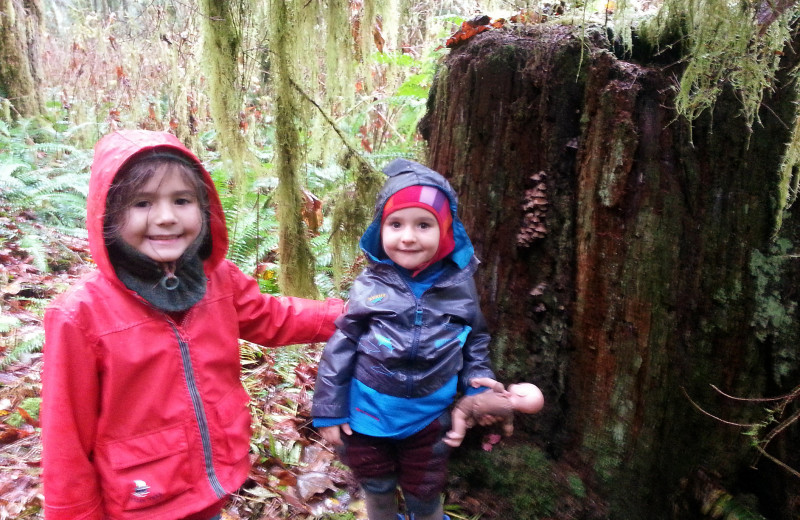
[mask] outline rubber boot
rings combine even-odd
[[[365,492],[365,503],[369,520],[398,520],[398,509],[395,492],[391,492],[378,494],[376,493]]]
[[[429,514],[423,515],[416,513],[410,515],[411,520],[440,520],[444,519],[449,520],[449,518],[443,512],[443,507],[441,503],[434,511]]]

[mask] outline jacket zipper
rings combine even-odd
[[[414,331],[410,352],[409,362],[415,360],[417,356],[423,321],[423,310],[420,299],[415,297],[415,308]],[[415,381],[414,382],[410,376],[406,383],[407,393],[410,397]]]
[[[197,386],[189,352],[188,344],[184,341],[174,323],[170,319],[170,324],[177,339],[179,346],[183,368],[195,416],[199,429],[203,452],[206,475],[213,490],[218,498],[224,498],[227,494],[218,479],[213,464],[212,449],[207,419]]]

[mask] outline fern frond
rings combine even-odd
[[[18,327],[22,324],[18,318],[12,316],[0,314],[0,334],[5,334]]]
[[[5,338],[6,340],[11,339],[15,340],[9,351],[8,349],[0,359],[0,370],[4,369],[13,363],[18,361],[26,355],[41,352],[44,344],[44,332],[41,328],[27,335],[23,338],[19,338],[15,336],[11,338]]]
[[[33,265],[41,272],[44,273],[49,271],[47,252],[41,237],[36,234],[26,234],[19,242],[20,248],[26,251],[31,257]]]

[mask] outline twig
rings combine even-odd
[[[780,423],[767,434],[764,439],[765,440],[764,445],[765,446],[777,435],[797,421],[800,417],[800,410],[797,410],[788,418]]]
[[[792,392],[788,394],[783,396],[764,398],[745,398],[733,396],[726,393],[722,391],[715,385],[711,384],[710,386],[716,391],[723,396],[729,399],[738,401],[759,402],[764,402],[784,400],[794,398],[798,392],[798,389],[793,390]]]
[[[777,458],[766,452],[764,448],[758,445],[755,445],[756,449],[764,456],[796,477],[800,478],[800,472],[799,472]]]
[[[732,426],[743,427],[753,427],[758,425],[756,424],[749,424],[737,423],[725,420],[710,413],[705,410],[692,400],[693,399],[689,396],[684,387],[681,387],[682,392],[687,399],[697,410],[706,415],[718,421]]]
[[[371,171],[375,171],[373,167],[355,148],[350,145],[345,136],[328,114],[324,111],[320,105],[305,92],[291,77],[289,80],[292,86],[301,96],[315,107],[330,126],[339,137],[344,145],[352,155],[356,157],[363,165]]]
[[[800,420],[800,408],[788,418],[782,421],[770,431],[759,441],[753,443],[753,445],[760,454],[787,471],[794,476],[800,478],[800,473],[796,470],[776,457],[770,454],[766,451],[766,447],[773,439],[787,428]],[[780,397],[768,398],[742,398],[729,395],[722,391],[714,385],[709,385],[716,391],[727,398],[737,401],[760,402],[783,401],[780,410],[782,411],[789,402],[800,396],[800,386],[797,387],[788,394]],[[699,411],[705,415],[725,424],[740,427],[756,427],[761,426],[758,424],[744,424],[728,421],[709,413],[692,400],[689,396],[684,387],[680,387],[689,402]]]

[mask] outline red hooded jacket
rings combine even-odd
[[[334,331],[333,320],[340,314],[343,302],[271,297],[260,293],[257,283],[225,258],[228,244],[223,211],[211,178],[195,156],[171,134],[141,131],[123,131],[102,138],[95,147],[86,217],[90,248],[98,268],[53,302],[45,312],[45,334],[42,417],[43,423],[43,475],[46,520],[123,519],[176,520],[217,505],[244,482],[249,469],[250,414],[247,407],[249,398],[240,381],[239,338],[266,346],[325,341]],[[208,282],[206,295],[178,323],[127,288],[115,275],[103,238],[103,219],[107,192],[116,173],[139,154],[156,149],[179,151],[198,164],[209,192],[212,251],[204,266]]]

